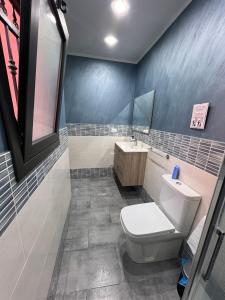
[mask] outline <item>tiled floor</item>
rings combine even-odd
[[[72,189],[73,195],[69,220],[69,228],[64,243],[64,249],[62,262],[60,272],[54,280],[58,280],[56,296],[48,299],[55,300],[101,300],[105,299],[110,300],[132,300],[152,299],[162,300],[179,299],[176,290],[176,284],[179,273],[179,266],[175,260],[163,262],[147,264],[137,264],[131,261],[125,251],[125,242],[123,233],[120,224],[119,214],[122,207],[129,205],[143,202],[137,190],[131,189],[118,189],[113,177],[109,178],[87,179],[72,180]]]

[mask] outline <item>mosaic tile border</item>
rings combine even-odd
[[[137,131],[145,134],[149,134],[150,130],[151,129],[147,126],[143,126],[133,125],[132,128],[133,131]]]
[[[127,125],[106,124],[86,124],[74,123],[70,123],[68,124],[67,125],[68,131],[68,135],[71,136],[131,136],[132,134],[132,130],[131,126]]]
[[[218,176],[225,157],[225,143],[212,140],[179,134],[161,131],[151,129],[149,135],[144,134],[136,132],[134,132],[135,137],[140,140],[151,146],[164,152],[188,163],[205,171],[213,175]]]
[[[91,178],[108,177],[114,176],[113,175],[113,168],[111,167],[107,167],[109,168],[88,168],[76,169],[72,169],[70,170],[71,178],[72,179]]]
[[[191,136],[168,132],[151,129],[149,134],[133,131],[131,126],[127,125],[101,124],[88,124],[72,123],[67,125],[69,136],[129,136],[134,135],[139,140],[143,141],[151,146],[177,158],[203,170],[213,175],[218,176],[225,157],[225,143],[207,139]]]
[[[16,181],[10,152],[0,154],[0,218],[0,235],[5,231],[8,226],[26,203],[33,193],[41,183],[51,169],[64,152],[68,146],[68,133],[67,128],[60,129],[60,145],[39,165],[27,176],[18,184]]]

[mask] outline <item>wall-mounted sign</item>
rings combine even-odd
[[[204,103],[200,104],[197,104],[193,106],[193,110],[192,117],[191,121],[190,128],[197,129],[201,129],[202,131],[205,127],[208,111],[209,107],[209,103]]]

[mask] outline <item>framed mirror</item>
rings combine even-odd
[[[136,131],[143,133],[148,134],[151,127],[153,113],[154,103],[155,91],[153,90],[145,94],[134,99],[133,119],[132,126],[133,130]]]

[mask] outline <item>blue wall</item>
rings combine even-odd
[[[137,74],[136,96],[142,95],[150,90],[156,89],[152,128],[162,130],[180,133],[225,141],[225,13],[225,0],[194,0],[191,4],[159,41],[142,60],[139,64]],[[206,131],[201,131],[192,130],[189,128],[191,117],[193,103],[210,102],[211,106]]]
[[[66,125],[66,120],[65,105],[65,100],[64,93],[63,91],[62,101],[61,108],[60,123],[59,127],[62,128],[64,128]]]
[[[108,124],[112,123],[117,124],[131,124],[135,85],[136,73],[136,65],[121,63],[72,56],[67,57],[67,65],[65,81],[65,93],[66,115],[66,119],[68,123],[99,123]]]

